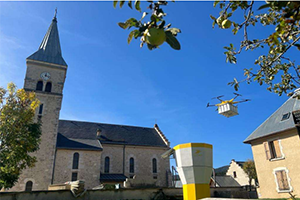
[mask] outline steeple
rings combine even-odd
[[[44,62],[57,64],[67,66],[67,65],[62,56],[60,44],[58,31],[57,24],[57,17],[56,19],[57,10],[55,10],[55,15],[49,28],[46,34],[45,35],[43,40],[39,47],[39,49],[33,54],[26,59],[41,61]]]

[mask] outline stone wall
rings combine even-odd
[[[43,105],[43,112],[41,116],[42,125],[42,129],[41,142],[39,146],[39,150],[35,153],[31,155],[37,156],[37,162],[33,168],[28,168],[23,171],[20,177],[18,183],[9,191],[22,191],[25,189],[25,185],[27,181],[33,181],[33,190],[46,190],[51,183],[53,172],[53,166],[57,134],[59,114],[60,112],[62,100],[62,91],[65,79],[66,73],[66,67],[61,67],[55,66],[51,64],[42,64],[39,62],[27,62],[27,69],[25,81],[24,88],[28,90],[35,90],[37,82],[42,79],[40,76],[42,72],[50,72],[51,78],[48,80],[52,82],[52,93],[36,92],[37,97]],[[36,112],[38,113],[38,108]]]
[[[58,184],[70,181],[72,176],[72,172],[78,172],[78,180],[85,180],[85,187],[88,189],[98,186],[100,183],[100,165],[101,151],[74,150],[57,149],[56,158],[54,174],[54,180],[53,184]],[[73,160],[73,156],[75,152],[79,153],[79,164],[78,169],[72,169]]]
[[[291,196],[286,192],[278,192],[277,190],[276,179],[274,173],[274,169],[279,168],[286,168],[288,171],[289,182],[292,188],[294,194],[300,194],[300,168],[299,164],[300,148],[300,141],[298,133],[296,129],[293,129],[258,140],[251,142],[258,178],[259,186],[258,190],[258,194],[260,198],[288,198]],[[278,138],[280,143],[283,156],[281,159],[267,160],[263,142],[267,141],[278,140]]]
[[[110,173],[122,173],[129,178],[134,175],[135,178],[129,180],[132,186],[153,185],[161,187],[166,187],[170,183],[168,179],[171,176],[169,170],[170,166],[169,159],[162,159],[160,155],[169,149],[167,148],[156,147],[138,146],[116,145],[103,144],[103,150],[101,160],[102,163],[101,168],[101,173],[104,173],[104,160],[107,155],[110,159]],[[129,161],[131,157],[134,158],[134,174],[129,173]],[[152,159],[156,157],[157,163],[157,172],[155,175],[152,170]]]

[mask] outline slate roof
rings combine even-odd
[[[39,48],[34,54],[30,55],[27,59],[35,60],[40,61],[57,64],[65,66],[67,66],[67,65],[62,56],[58,31],[57,24],[57,22],[56,15],[53,19],[51,24],[46,34],[45,35],[43,40]]]
[[[295,127],[295,124],[292,111],[293,112],[294,111],[300,110],[300,101],[296,98],[291,97],[278,109],[268,118],[255,130],[244,140],[244,143],[249,143],[253,140],[260,138],[280,132],[285,130],[290,129]],[[284,120],[282,120],[284,114],[287,114],[290,113],[288,119]]]
[[[132,126],[120,125],[87,122],[75,121],[63,120],[59,120],[57,148],[75,148],[80,147],[89,148],[103,148],[95,143],[99,139],[101,144],[120,144],[144,146],[163,147],[168,147],[161,138],[157,132],[154,128],[148,128]],[[96,135],[97,129],[101,129],[101,137],[97,139]]]
[[[223,166],[215,169],[215,175],[218,176],[222,176],[226,175],[227,172],[229,168],[229,165],[225,165],[227,166]]]
[[[215,177],[215,181],[219,186],[220,187],[241,187],[241,186],[233,177],[229,176],[217,176]]]
[[[93,150],[103,150],[101,145],[99,141],[95,138],[96,139],[84,139],[72,138],[68,138],[63,135],[60,133],[58,133],[57,140],[57,148],[60,149],[74,149]]]
[[[100,181],[103,182],[121,182],[126,181],[126,177],[127,178],[124,174],[100,174]]]

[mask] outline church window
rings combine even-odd
[[[43,105],[42,103],[39,107],[39,113],[37,114],[42,115],[43,111]]]
[[[157,173],[157,162],[156,158],[153,158],[152,161],[152,167],[153,173]]]
[[[29,192],[32,191],[33,183],[32,181],[28,181],[27,183],[26,181],[25,191]]]
[[[38,91],[42,91],[43,89],[43,81],[38,81],[36,87],[37,92]]]
[[[78,172],[72,172],[72,177],[71,181],[76,181],[78,178]]]
[[[51,82],[47,82],[45,90],[45,92],[51,92],[52,87],[52,83]]]
[[[105,164],[104,169],[104,173],[109,173],[110,162],[110,158],[108,157],[109,156],[105,157]]]
[[[130,158],[130,162],[129,160],[130,166],[129,173],[134,173],[134,158]]]
[[[79,163],[79,153],[74,153],[73,158],[73,165],[72,169],[78,169]]]

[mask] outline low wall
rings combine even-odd
[[[27,200],[31,199],[38,200],[68,200],[72,199],[81,200],[122,200],[129,199],[134,200],[134,199],[138,200],[143,199],[153,199],[161,190],[167,197],[179,197],[179,199],[182,199],[182,188],[163,188],[161,189],[155,188],[151,189],[130,189],[108,190],[89,190],[81,197],[75,198],[72,194],[70,190],[52,191],[43,191],[21,192],[10,192],[0,193],[0,200]]]
[[[211,197],[224,198],[233,198],[250,199],[257,199],[258,197],[257,193],[256,191],[252,191],[250,192],[241,187],[218,187],[214,188],[210,188],[210,191]]]

